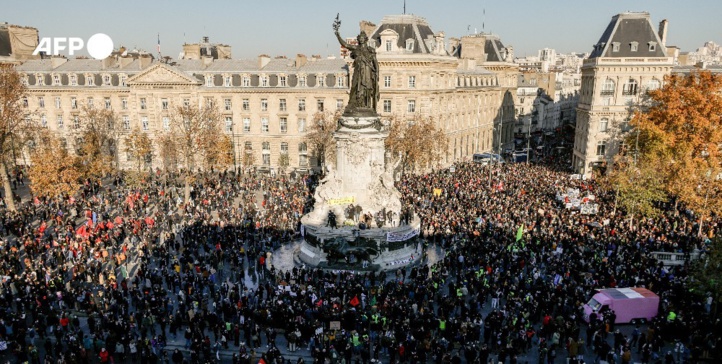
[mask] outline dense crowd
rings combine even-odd
[[[443,170],[420,176],[404,176],[397,182],[409,219],[420,219],[422,232],[418,250],[443,252],[442,259],[387,272],[325,271],[302,266],[279,272],[268,262],[274,249],[298,237],[300,218],[312,205],[313,176],[267,176],[229,172],[198,175],[186,203],[181,178],[155,176],[141,186],[128,186],[118,177],[106,186],[87,182],[80,195],[58,199],[33,199],[20,205],[18,212],[1,214],[0,291],[0,347],[7,358],[34,363],[139,362],[216,362],[232,351],[232,363],[282,362],[284,356],[302,354],[319,363],[389,362],[484,363],[491,361],[517,363],[521,355],[544,364],[585,357],[617,363],[695,361],[704,356],[719,355],[722,324],[712,319],[710,302],[705,295],[690,294],[688,266],[665,267],[648,253],[652,251],[704,251],[721,226],[718,216],[707,222],[700,237],[695,216],[671,203],[660,206],[664,213],[655,219],[629,220],[621,209],[614,209],[613,195],[602,190],[592,181],[573,179],[556,165],[513,164],[485,167],[470,163],[457,164],[454,172]],[[626,336],[619,331],[612,311],[586,325],[581,308],[597,287],[646,287],[663,297],[658,318]],[[556,194],[571,187],[594,196],[600,207],[596,215],[583,215],[556,200]],[[676,342],[675,353],[664,351]],[[180,339],[180,346],[165,346]]]

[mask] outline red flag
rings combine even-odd
[[[359,305],[360,303],[360,302],[357,296],[353,296],[355,297],[352,300],[351,298],[350,304],[355,307]]]
[[[321,307],[323,303],[323,300],[321,299],[320,298],[316,304],[317,307]]]

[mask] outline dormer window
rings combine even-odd
[[[386,40],[385,43],[385,47],[386,51],[389,51],[389,53],[392,49],[392,41],[390,40]]]
[[[638,42],[631,42],[630,45],[630,51],[633,52],[637,52],[638,50]]]
[[[650,52],[656,51],[656,49],[657,43],[655,42],[649,42],[648,44],[648,48]]]
[[[87,74],[86,77],[86,86],[94,86],[94,75],[90,74]]]
[[[70,85],[72,86],[76,86],[78,85],[78,81],[77,76],[78,75],[72,74],[70,76]]]
[[[612,52],[619,52],[621,43],[617,42],[613,42],[612,45]]]
[[[107,86],[110,86],[111,84],[111,76],[109,75],[103,75],[103,84]]]
[[[213,77],[212,75],[208,75],[206,76],[205,77],[205,83],[206,87],[213,87]]]
[[[61,84],[60,79],[60,75],[55,74],[54,76],[53,74],[53,85],[59,85]]]
[[[413,51],[414,47],[414,40],[412,39],[407,39],[406,42],[406,50],[409,51]]]

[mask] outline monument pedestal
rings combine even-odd
[[[312,266],[333,269],[354,269],[360,264],[353,264],[354,260],[370,262],[369,269],[394,269],[411,263],[419,259],[416,242],[419,232],[419,222],[394,227],[386,226],[378,227],[374,221],[369,228],[361,230],[348,211],[351,204],[360,215],[369,214],[375,218],[382,213],[387,221],[390,212],[398,224],[402,213],[399,191],[395,188],[393,175],[395,166],[388,164],[384,143],[389,134],[378,116],[341,116],[334,137],[336,144],[336,164],[327,166],[328,171],[316,188],[314,210],[302,218],[304,238],[298,257],[303,262]],[[332,213],[338,226],[334,229],[329,222]]]

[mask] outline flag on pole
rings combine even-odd
[[[357,296],[353,296],[355,297],[352,300],[351,298],[350,304],[355,307],[359,305],[360,303],[360,302]]]
[[[158,34],[157,41],[157,51],[160,56],[161,51],[160,44],[159,32]]]
[[[522,240],[524,231],[524,224],[520,225],[517,231],[516,238],[517,243],[518,241]]]

